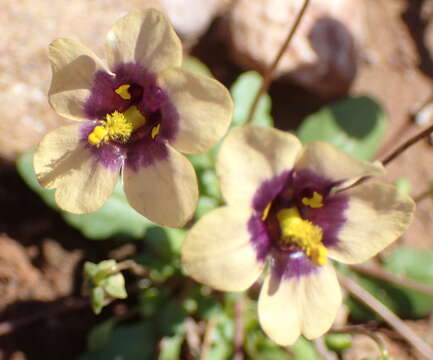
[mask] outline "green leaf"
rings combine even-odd
[[[325,107],[305,119],[297,130],[297,134],[303,143],[307,144],[314,141],[325,141],[334,145],[352,156],[366,160],[372,159],[377,151],[381,141],[385,135],[386,125],[386,116],[380,105],[370,98],[362,96],[360,97],[352,97],[330,106]]]
[[[213,76],[208,67],[198,59],[194,57],[190,56],[186,56],[183,58],[182,67],[183,69],[194,73],[203,75],[211,77],[213,77]]]
[[[433,251],[423,250],[419,250],[405,247],[401,247],[394,250],[392,254],[385,260],[384,268],[393,273],[401,275],[433,287]],[[408,315],[416,317],[421,317],[426,315],[433,311],[433,298],[403,287],[396,287],[405,294],[409,303],[408,310]]]
[[[123,274],[119,273],[118,274],[112,275],[108,277],[103,285],[104,290],[111,296],[114,298],[123,299],[127,298],[127,293],[125,287],[125,280],[123,276]]]
[[[262,76],[258,73],[253,71],[249,71],[240,75],[231,87],[231,92],[234,102],[235,107],[234,108],[233,120],[231,126],[233,127],[242,125],[246,122],[252,105],[257,92],[262,84],[263,80]],[[261,97],[257,105],[254,117],[251,122],[253,124],[265,126],[273,126],[273,120],[270,113],[271,109],[271,97],[266,93],[261,96]]]
[[[116,322],[114,318],[102,322],[95,326],[89,333],[87,339],[87,347],[89,351],[95,351],[100,349],[107,345],[110,338]]]
[[[141,322],[141,323],[130,325],[124,325],[116,327],[111,333],[111,335],[105,346],[94,351],[90,350],[79,358],[81,360],[154,360],[154,352],[156,336],[153,331],[153,325],[149,322]]]
[[[160,314],[158,316],[158,326],[160,333],[166,336],[172,336],[179,332],[179,331],[183,330],[183,324],[188,315],[182,305],[176,300],[171,300],[160,310]]]
[[[184,338],[184,334],[177,334],[171,337],[164,337],[161,341],[161,346],[159,355],[158,360],[173,360],[180,359],[181,348]]]
[[[325,336],[325,342],[328,348],[332,350],[340,352],[352,346],[352,337],[350,334],[336,333],[334,334],[329,334]]]
[[[292,346],[290,348],[294,355],[293,360],[302,360],[306,359],[313,360],[320,360],[320,359],[315,350],[315,348],[313,344],[309,341],[302,337],[300,337],[296,343]]]
[[[33,152],[27,152],[18,159],[16,164],[19,173],[29,187],[34,191],[52,208],[60,213],[68,224],[82,232],[86,237],[96,240],[105,239],[116,235],[123,234],[133,238],[139,238],[143,236],[147,228],[153,225],[150,221],[138,213],[129,205],[123,192],[123,189],[119,181],[112,195],[102,207],[94,213],[82,215],[78,215],[63,211],[56,206],[54,199],[54,191],[45,189],[40,186],[34,173],[32,164]]]
[[[90,295],[91,299],[92,307],[95,314],[99,314],[102,310],[102,308],[106,305],[106,301],[105,292],[103,288],[98,286],[93,288],[92,287]]]

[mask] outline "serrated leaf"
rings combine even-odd
[[[366,160],[372,159],[377,151],[381,141],[384,137],[387,123],[385,113],[378,103],[372,99],[364,96],[359,97],[353,97],[324,108],[306,118],[297,130],[297,135],[305,145],[314,141],[324,141],[332,144],[354,157]]]
[[[235,106],[231,127],[240,126],[246,122],[252,105],[257,92],[262,84],[263,80],[262,76],[258,73],[253,71],[249,71],[241,74],[234,83],[231,88],[231,92]],[[270,113],[271,109],[271,97],[266,93],[261,96],[261,97],[257,105],[254,117],[251,122],[253,124],[265,126],[273,126],[273,120]]]
[[[18,158],[16,165],[19,173],[29,187],[39,195],[50,207],[59,212],[68,224],[82,232],[86,237],[96,240],[104,239],[121,234],[126,235],[132,238],[139,238],[143,236],[147,228],[154,224],[138,213],[129,205],[123,192],[122,185],[118,183],[112,195],[100,209],[91,214],[79,215],[66,212],[59,209],[54,200],[54,191],[42,188],[38,182],[34,173],[32,164],[33,152],[27,152]]]

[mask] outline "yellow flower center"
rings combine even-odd
[[[315,225],[310,221],[302,219],[296,207],[295,207],[281,209],[276,215],[278,220],[281,232],[281,243],[285,245],[295,244],[317,265],[322,266],[327,263],[327,248],[322,244],[323,233],[322,229],[318,226]]]
[[[91,145],[98,146],[111,140],[122,142],[124,143],[128,141],[133,132],[145,124],[146,120],[143,114],[138,110],[136,106],[130,106],[123,114],[117,111],[106,115],[105,122],[101,122],[101,124],[95,127],[88,137],[88,141]]]
[[[306,197],[302,198],[302,202],[303,204],[312,208],[319,208],[323,207],[323,196],[319,193],[315,191],[314,190],[312,197],[310,198]]]

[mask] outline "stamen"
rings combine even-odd
[[[116,111],[110,114],[107,114],[105,118],[106,121],[95,127],[88,137],[88,142],[92,145],[99,147],[102,143],[106,143],[112,140],[127,143],[133,132],[145,124],[146,120],[143,114],[135,106],[131,106],[123,113]]]
[[[122,99],[126,100],[130,100],[131,99],[131,95],[129,91],[130,86],[129,84],[125,84],[120,86],[115,90],[115,93],[119,95]]]
[[[319,193],[315,191],[314,190],[312,197],[310,198],[306,197],[302,198],[302,202],[303,204],[312,208],[319,208],[323,207],[323,196]]]
[[[277,218],[280,226],[281,234],[281,242],[285,245],[295,244],[312,260],[314,264],[321,266],[327,264],[327,248],[322,244],[323,233],[322,229],[318,226],[315,225],[310,221],[302,219],[297,208],[293,207],[291,208],[287,208],[280,210],[277,214]]]
[[[159,134],[160,130],[160,124],[159,124],[155,126],[154,126],[151,131],[151,135],[152,139],[156,139],[154,138]]]
[[[266,220],[269,214],[270,209],[272,204],[272,202],[269,202],[264,209],[262,213],[261,220],[264,221]]]

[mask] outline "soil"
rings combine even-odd
[[[93,325],[101,320],[92,314],[88,302],[80,297],[81,266],[84,260],[96,261],[107,257],[109,252],[118,245],[114,241],[92,242],[64,223],[60,216],[44,204],[40,198],[27,187],[18,174],[11,160],[17,152],[17,146],[13,145],[10,151],[2,151],[4,160],[0,163],[0,359],[74,359],[84,350],[87,332]],[[413,114],[433,96],[433,24],[431,7],[428,0],[366,0],[368,7],[368,33],[366,49],[362,52],[357,75],[349,93],[374,95],[388,111],[390,123],[388,133],[378,157],[388,154],[395,146],[423,128],[413,122]],[[284,80],[273,82],[270,91],[273,101],[273,115],[279,128],[294,130],[304,117],[336,99],[320,97]],[[192,49],[192,53],[208,65],[216,77],[229,86],[243,69],[232,62],[224,33],[224,20],[221,16],[213,22],[210,28]],[[388,181],[400,175],[408,178],[415,196],[425,191],[433,178],[433,148],[426,139],[419,143],[389,166]],[[415,219],[410,231],[398,243],[424,249],[433,249],[433,201],[426,199],[419,202]],[[409,351],[406,345],[385,331],[383,336],[390,345],[392,355],[397,359],[419,359]],[[363,338],[356,337],[354,345],[344,359],[359,359],[361,355],[370,355],[371,344]],[[433,322],[428,318],[411,323],[423,335],[433,333]],[[46,63],[40,63],[35,64],[47,72]],[[9,31],[22,31],[17,27]],[[43,104],[42,115],[47,111]]]

